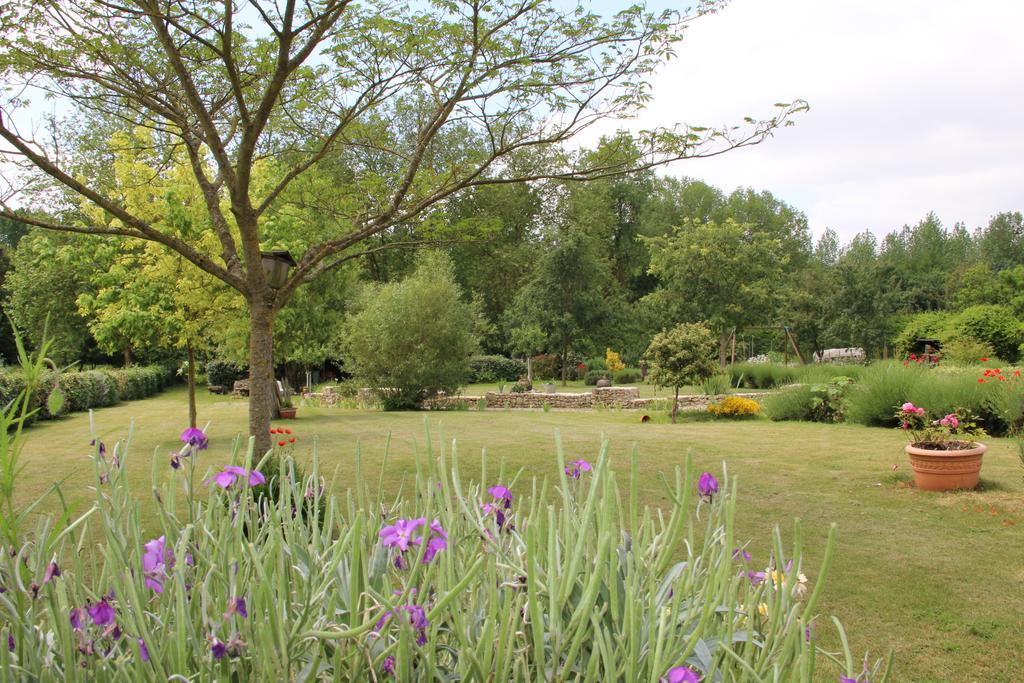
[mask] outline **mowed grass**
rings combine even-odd
[[[365,475],[375,477],[391,435],[385,485],[394,493],[413,474],[413,451],[424,452],[426,420],[435,441],[455,439],[465,478],[479,479],[481,450],[486,449],[491,473],[504,460],[506,473],[524,468],[526,477],[555,475],[554,433],[559,431],[568,456],[594,458],[604,433],[610,438],[614,468],[626,477],[634,444],[640,455],[641,492],[647,505],[660,506],[666,500],[658,475],[682,464],[691,448],[698,468],[719,472],[723,461],[739,483],[738,538],[749,539],[758,567],[767,562],[771,530],[778,524],[790,541],[794,518],[801,518],[807,559],[804,569],[813,583],[831,522],[839,524],[839,546],[820,612],[838,616],[847,628],[854,651],[881,655],[896,650],[896,681],[1024,681],[1024,476],[1011,441],[990,439],[983,471],[983,490],[967,493],[932,494],[906,487],[909,473],[900,432],[847,425],[723,421],[641,424],[636,411],[474,411],[394,413],[301,407],[298,420],[283,422],[297,435],[296,457],[308,461],[317,436],[322,467],[330,474],[336,469],[339,491],[353,481],[356,446],[361,446]],[[167,476],[167,453],[179,445],[177,438],[187,419],[184,390],[176,389],[154,398],[95,412],[97,432],[108,445],[126,435],[134,418],[134,440],[127,466],[133,489],[146,506],[151,472]],[[20,498],[40,493],[55,480],[63,480],[67,499],[81,510],[90,500],[89,419],[77,414],[56,422],[36,424],[28,433]],[[232,439],[247,425],[245,401],[205,395],[201,397],[200,424],[210,421],[211,448],[201,455],[201,471],[227,463]],[[818,626],[823,646],[835,645],[835,632],[824,619]],[[525,480],[516,489],[527,492]],[[834,673],[820,679],[834,681]]]

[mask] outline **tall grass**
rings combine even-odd
[[[824,383],[835,377],[844,376],[858,379],[868,366],[856,364],[836,364],[824,363],[799,366],[768,363],[744,363],[735,364],[729,368],[730,378],[733,386],[761,389],[769,389],[796,383]]]
[[[991,380],[979,383],[982,371],[977,368],[949,367],[930,368],[915,364],[906,366],[896,361],[874,363],[866,369],[848,395],[847,421],[872,426],[896,426],[895,410],[903,403],[909,401],[925,409],[932,415],[943,415],[962,409],[968,410],[991,435],[1002,435],[1020,425],[1024,410],[1024,399],[1019,382]]]

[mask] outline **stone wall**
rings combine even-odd
[[[547,403],[551,408],[566,409],[591,409],[594,404],[594,397],[592,393],[575,393],[571,392],[555,393],[534,392],[516,393],[505,393],[487,392],[486,396],[487,408],[496,408],[535,409],[543,408]]]
[[[465,395],[443,396],[426,401],[424,407],[431,409],[447,409],[459,407],[476,407],[482,398],[486,398],[486,407],[494,409],[542,409],[546,406],[555,409],[582,410],[613,407],[642,410],[650,408],[653,403],[661,409],[668,409],[671,398],[640,398],[638,387],[605,387],[595,389],[591,392],[545,392],[505,393],[487,392],[486,397]],[[679,395],[679,409],[684,410],[705,409],[709,402],[708,396],[700,395]],[[303,398],[315,399],[323,405],[333,406],[339,403],[342,397],[329,386],[321,393],[306,393]],[[374,391],[364,388],[358,391],[356,404],[363,406],[375,404],[378,400]],[[768,392],[751,392],[730,395],[762,401]],[[715,396],[712,400],[716,402],[725,396]]]

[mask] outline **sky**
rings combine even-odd
[[[1024,2],[1009,0],[968,3],[945,0],[890,0],[884,3],[844,0],[735,0],[719,13],[694,20],[677,50],[679,57],[665,65],[652,81],[654,100],[633,125],[640,127],[685,123],[717,126],[742,123],[742,117],[768,118],[774,102],[806,99],[812,108],[760,146],[732,151],[718,158],[680,161],[667,169],[666,174],[699,178],[727,191],[743,185],[768,191],[806,213],[815,236],[831,226],[844,242],[866,229],[880,235],[920,220],[933,210],[947,227],[962,220],[970,230],[985,224],[995,212],[1024,209],[1024,53],[1019,32],[1024,24]],[[594,4],[604,11],[614,4],[607,1]]]

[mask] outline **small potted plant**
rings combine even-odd
[[[963,410],[948,414],[939,419],[931,420],[924,409],[908,401],[895,413],[902,429],[908,434],[909,444],[904,448],[911,462],[917,488],[932,491],[941,491],[959,489],[973,489],[978,485],[983,456],[987,449],[986,445],[977,441],[984,433]]]
[[[297,409],[293,404],[291,391],[285,389],[284,391],[279,393],[280,399],[280,403],[278,411],[281,419],[293,419],[296,417]]]

